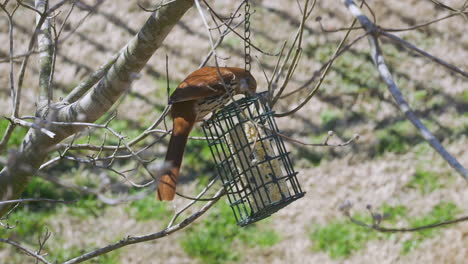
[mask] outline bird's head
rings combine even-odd
[[[252,96],[256,93],[257,83],[255,79],[250,72],[240,68],[236,68],[232,67],[233,68],[229,68],[234,75],[233,83],[235,88],[235,93],[238,94],[243,94]]]

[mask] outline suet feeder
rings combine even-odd
[[[237,223],[242,226],[264,219],[290,203],[304,196],[303,192],[297,179],[297,175],[282,138],[278,133],[278,128],[273,116],[273,113],[267,104],[266,93],[262,93],[254,97],[245,97],[232,103],[216,113],[204,123],[202,127],[207,138],[211,152],[215,161],[217,170],[221,178]]]

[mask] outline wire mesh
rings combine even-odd
[[[297,174],[281,137],[277,134],[278,128],[271,111],[266,101],[267,93],[262,93],[254,97],[247,97],[234,102],[222,109],[205,122],[202,127],[205,134],[213,157],[215,161],[217,170],[221,178],[237,223],[242,226],[264,219],[290,203],[304,196],[303,192],[297,179]]]

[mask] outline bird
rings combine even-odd
[[[201,121],[209,114],[221,108],[236,94],[254,95],[257,87],[257,82],[250,72],[244,69],[235,67],[211,67],[207,66],[194,71],[183,80],[174,91],[169,98],[169,103],[171,107],[170,113],[173,121],[173,128],[165,158],[165,162],[161,174],[158,187],[157,196],[158,200],[163,201],[170,201],[174,199],[176,189],[176,185],[179,174],[188,137],[196,122]]]

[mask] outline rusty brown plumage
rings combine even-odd
[[[229,101],[230,97],[229,93],[236,94],[253,94],[256,90],[256,80],[251,74],[243,69],[234,67],[204,67],[190,74],[176,89],[170,97],[169,102],[172,106],[171,111],[171,116],[173,120],[173,129],[166,155],[165,161],[168,166],[163,172],[159,182],[158,191],[158,200],[174,200],[176,185],[188,136],[196,121],[200,121],[208,114],[222,107]]]

